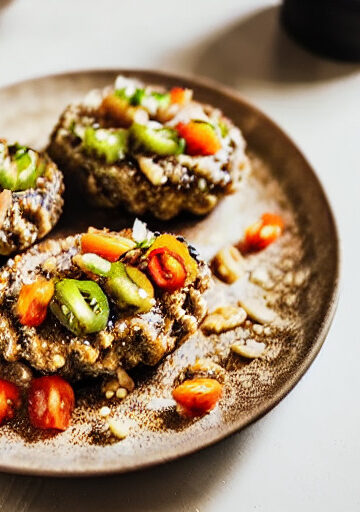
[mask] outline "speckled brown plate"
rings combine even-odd
[[[293,143],[271,120],[236,94],[215,84],[147,71],[120,71],[154,84],[179,85],[193,88],[198,99],[219,107],[241,128],[247,141],[254,170],[238,194],[225,198],[212,214],[202,219],[187,217],[169,223],[166,228],[183,234],[199,247],[207,259],[226,243],[240,238],[246,225],[265,211],[279,211],[284,216],[287,228],[281,240],[261,253],[247,260],[249,274],[257,267],[269,273],[271,284],[268,297],[278,315],[277,321],[265,337],[258,326],[254,332],[251,324],[220,336],[206,337],[199,333],[180,347],[154,370],[136,373],[137,390],[122,402],[114,405],[112,414],[130,424],[130,434],[124,441],[103,446],[95,432],[103,428],[97,412],[102,403],[90,403],[81,399],[74,416],[74,425],[67,432],[55,435],[41,434],[36,438],[20,424],[6,425],[0,432],[0,470],[24,473],[55,475],[86,475],[128,471],[171,460],[207,446],[231,434],[263,415],[283,398],[307,370],[323,343],[335,310],[338,286],[339,260],[337,233],[332,213],[319,181],[308,163]],[[70,101],[82,97],[89,89],[109,85],[120,70],[73,73],[44,77],[9,86],[0,91],[0,136],[40,148],[44,147],[60,112]],[[223,398],[214,412],[197,421],[179,421],[171,401],[171,385],[179,370],[198,355],[210,355],[221,359],[228,369],[228,378]],[[58,236],[86,229],[89,224],[117,228],[131,225],[133,220],[129,214],[90,210],[80,198],[68,197],[64,215],[51,236]],[[248,364],[228,355],[231,341],[248,337],[265,340],[267,348],[264,356]],[[243,292],[244,280],[232,287],[217,284],[209,297],[210,304],[234,303]],[[152,229],[164,229],[165,225],[150,219],[149,224]]]

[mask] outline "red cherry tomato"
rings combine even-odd
[[[246,229],[244,241],[240,249],[244,252],[252,252],[262,250],[272,243],[281,236],[284,228],[284,224],[282,218],[277,215],[269,213],[264,213],[259,221],[251,225]]]
[[[54,293],[54,286],[53,281],[40,278],[30,284],[22,286],[18,299],[17,306],[17,312],[21,324],[29,326],[38,326],[45,320],[48,305]]]
[[[175,103],[183,106],[190,102],[192,98],[193,92],[192,90],[179,87],[175,87],[170,90],[170,97],[171,103]]]
[[[16,409],[20,407],[21,403],[20,392],[18,387],[10,382],[2,379],[0,379],[0,426],[5,420],[13,418]]]
[[[173,390],[173,397],[180,407],[183,415],[187,417],[192,417],[201,416],[211,411],[216,405],[222,394],[222,386],[216,379],[202,378],[195,378],[197,379],[187,380]]]
[[[73,390],[69,383],[59,376],[47,376],[35,379],[31,383],[28,398],[28,410],[31,424],[35,427],[43,429],[49,429],[66,430],[70,423],[71,417],[74,407],[75,399]]]
[[[184,260],[181,256],[165,247],[160,247],[150,252],[148,256],[148,271],[151,278],[157,287],[169,292],[172,292],[183,287],[187,276]]]
[[[186,153],[193,156],[200,155],[204,156],[216,154],[221,148],[221,143],[213,127],[206,122],[198,121],[191,121],[187,124],[181,123],[177,124],[176,128],[180,136],[186,140]]]

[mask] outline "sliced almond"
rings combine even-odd
[[[267,307],[264,300],[260,297],[252,297],[248,296],[243,298],[238,301],[239,305],[245,310],[249,317],[259,323],[264,324],[272,323],[276,318],[276,313],[271,309]]]
[[[141,156],[137,159],[141,170],[153,185],[157,186],[163,184],[167,181],[167,178],[162,167],[154,162],[151,158]]]
[[[207,316],[202,324],[202,330],[207,333],[216,333],[218,334],[242,325],[246,319],[246,313],[243,308],[236,306],[228,306],[224,307],[219,307],[213,312]]]
[[[239,251],[236,247],[232,246],[227,246],[220,250],[213,259],[211,265],[214,272],[220,279],[229,284],[231,284],[237,280],[244,275],[244,259]]]
[[[235,343],[230,347],[232,351],[241,356],[249,359],[253,359],[259,357],[264,353],[266,346],[263,342],[257,342],[251,339],[246,341],[247,344]]]

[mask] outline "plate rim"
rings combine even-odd
[[[148,77],[150,82],[159,79],[169,79],[180,82],[187,82],[227,97],[232,101],[241,103],[253,111],[271,126],[292,148],[307,169],[317,187],[327,211],[329,222],[332,228],[335,260],[335,269],[326,312],[315,335],[310,349],[286,382],[282,384],[270,398],[265,403],[254,408],[252,416],[241,419],[219,432],[210,436],[198,446],[191,446],[180,453],[173,450],[162,456],[156,456],[131,464],[92,469],[71,470],[57,469],[45,469],[30,467],[20,467],[7,464],[0,464],[0,472],[25,475],[56,477],[88,477],[127,473],[145,469],[181,458],[203,450],[231,436],[260,419],[278,404],[295,386],[301,379],[310,367],[323,345],[332,323],[338,303],[342,269],[341,243],[337,224],[331,202],[320,180],[311,164],[297,145],[282,127],[281,127],[259,108],[237,91],[225,85],[207,77],[193,75],[185,73],[175,73],[162,70],[138,68],[96,67],[98,68],[84,68],[36,75],[32,77],[8,83],[0,87],[0,92],[10,88],[41,80],[71,77],[78,77],[82,75],[109,73]]]

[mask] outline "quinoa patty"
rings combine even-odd
[[[8,145],[5,140],[0,139],[0,255],[8,255],[27,248],[50,232],[59,219],[62,211],[63,201],[62,196],[64,189],[62,173],[46,154],[39,153],[31,149],[16,144]]]
[[[200,215],[210,212],[216,205],[220,198],[236,189],[249,165],[245,152],[245,142],[239,129],[219,110],[192,100],[192,91],[175,87],[169,92],[158,87],[146,86],[136,80],[118,77],[115,86],[91,92],[82,103],[70,105],[64,112],[53,132],[48,149],[49,154],[63,168],[70,185],[75,180],[89,200],[97,206],[112,208],[123,206],[138,216],[150,211],[155,217],[165,220],[172,218],[184,210]]]
[[[180,244],[190,259],[192,269],[181,287],[173,291],[161,290],[153,279],[154,294],[150,306],[142,311],[131,306],[134,302],[121,308],[109,296],[106,279],[86,270],[77,263],[76,255],[82,254],[84,235],[71,236],[61,240],[47,240],[10,260],[0,273],[0,356],[10,363],[21,361],[44,373],[59,373],[74,381],[85,375],[115,375],[119,367],[132,368],[140,364],[155,365],[179,343],[196,331],[206,312],[206,304],[201,294],[209,287],[210,274],[208,267],[191,247],[169,235],[150,239],[147,232],[146,243],[134,242],[134,237],[139,240],[136,230],[125,230],[119,233],[110,233],[106,230],[101,231],[90,228],[90,234],[120,237],[129,241],[132,249],[123,254],[115,265],[129,266],[136,269],[135,281],[141,282],[143,297],[150,274],[147,265],[152,242],[156,245],[156,240]],[[107,294],[109,305],[109,317],[101,331],[88,334],[73,334],[53,313],[54,295],[45,319],[39,326],[22,325],[18,310],[19,296],[24,284],[28,284],[40,279],[55,283],[55,290],[61,280],[75,279],[83,282],[90,278]],[[61,305],[61,311],[66,313],[66,306]]]

